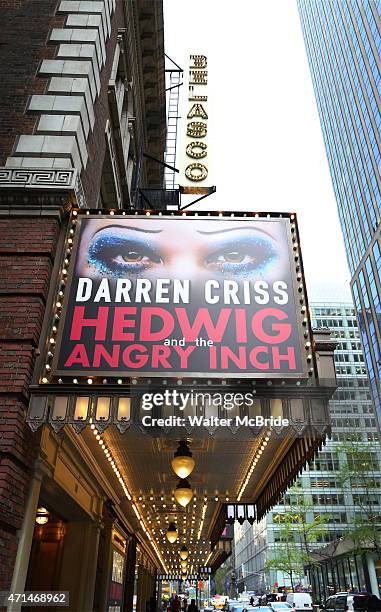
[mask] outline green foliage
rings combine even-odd
[[[292,542],[285,542],[285,546],[277,549],[275,556],[272,558],[267,560],[265,564],[265,571],[272,570],[270,569],[278,570],[289,577],[293,589],[294,585],[295,579],[299,579],[303,574],[303,560],[301,555],[299,549],[294,546]]]
[[[340,530],[343,537],[353,541],[356,549],[373,548],[381,560],[381,520],[380,509],[377,503],[377,483],[374,474],[379,468],[377,453],[373,453],[369,444],[348,443],[339,446],[340,464],[338,478],[343,494],[352,493],[355,505],[355,513],[349,517],[347,526],[340,525]],[[288,510],[272,517],[273,521],[279,525],[279,542],[276,546],[273,557],[266,562],[266,570],[274,569],[282,572],[290,577],[292,583],[303,575],[305,566],[318,565],[325,557],[318,543],[328,532],[329,513],[319,515],[298,483],[286,493],[291,502],[286,506]],[[329,556],[332,556],[335,547],[339,544],[340,540],[336,539],[329,548]]]
[[[218,594],[225,594],[226,592],[226,582],[227,570],[224,566],[220,566],[222,567],[218,568],[215,574],[215,593]]]
[[[339,448],[346,458],[345,462],[341,462],[339,478],[344,491],[349,490],[353,495],[353,489],[357,490],[355,501],[356,512],[348,526],[346,537],[352,540],[357,550],[368,546],[373,547],[381,560],[381,518],[377,498],[372,490],[374,485],[373,471],[379,469],[377,456],[370,451],[369,445],[354,444],[344,444]]]
[[[294,487],[290,489],[290,495],[291,503],[288,511],[279,516],[279,520],[285,527],[286,525],[293,542],[300,550],[301,554],[307,564],[312,561],[311,556],[312,551],[317,547],[312,546],[317,543],[319,539],[327,533],[327,522],[330,516],[326,514],[321,515],[316,513],[313,504],[308,501],[304,493],[298,488]],[[278,520],[274,517],[275,522]]]
[[[274,523],[280,524],[279,537],[280,541],[273,556],[266,564],[266,570],[273,569],[281,571],[290,577],[292,587],[295,578],[300,579],[304,573],[304,566],[316,563],[313,552],[316,548],[314,545],[327,531],[326,523],[328,519],[328,515],[315,515],[313,505],[307,501],[300,487],[294,487],[289,491],[291,502],[288,511],[273,516]]]

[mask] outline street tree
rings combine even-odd
[[[295,546],[294,535],[292,531],[292,523],[289,521],[282,521],[280,530],[279,528],[279,545],[276,549],[272,557],[268,559],[265,564],[265,572],[272,569],[280,571],[290,579],[292,590],[297,580],[298,582],[303,574],[303,561],[298,547]],[[285,516],[279,515],[273,518],[275,522],[280,523],[279,518]]]
[[[374,475],[380,468],[377,453],[372,452],[368,445],[347,443],[340,446],[340,450],[344,459],[340,464],[339,479],[344,492],[350,492],[353,498],[355,511],[349,521],[345,536],[352,541],[357,550],[372,548],[381,561],[381,519],[378,501],[378,484]]]
[[[321,515],[315,512],[312,504],[299,486],[295,485],[289,491],[285,500],[287,508],[285,512],[277,514],[273,518],[274,522],[279,524],[279,544],[275,550],[272,557],[266,564],[266,569],[276,569],[288,575],[293,589],[295,579],[300,581],[304,575],[304,568],[317,563],[315,554],[318,541],[328,531],[327,522],[329,517],[325,514]]]

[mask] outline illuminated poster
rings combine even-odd
[[[242,218],[102,216],[80,218],[71,266],[70,283],[65,299],[54,368],[57,374],[156,376],[189,376],[200,375],[224,377],[305,376],[300,308],[297,304],[296,275],[289,218]]]

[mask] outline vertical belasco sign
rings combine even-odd
[[[305,354],[289,218],[275,218],[151,217],[90,215],[79,218],[71,266],[69,284],[65,297],[53,370],[58,375],[159,376],[272,377],[306,377]]]
[[[180,154],[179,185],[183,193],[190,193],[204,194],[209,193],[213,184],[210,169],[210,102],[208,92],[209,71],[208,66],[208,57],[203,54],[189,54],[187,60],[189,64],[184,73],[184,81],[182,93],[181,117]]]

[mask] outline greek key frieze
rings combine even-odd
[[[74,188],[76,184],[77,176],[75,169],[61,170],[44,170],[4,168],[0,168],[0,187],[34,187],[39,188],[43,187],[56,188]]]

